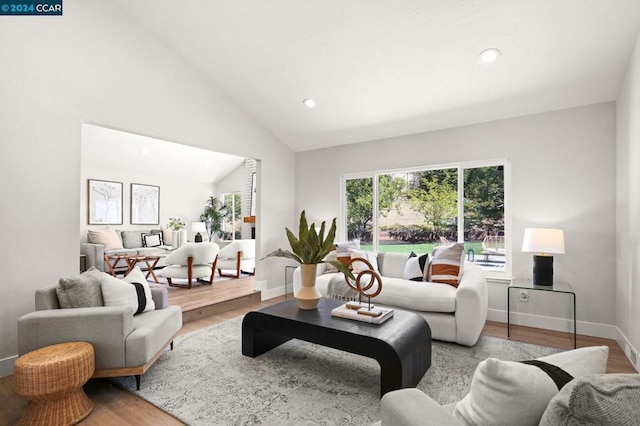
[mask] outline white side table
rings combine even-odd
[[[573,338],[574,348],[577,348],[576,312],[576,296],[568,283],[554,282],[552,286],[548,286],[534,285],[531,281],[523,279],[513,279],[508,288],[507,307],[508,337],[510,340],[510,293],[512,289],[520,289],[536,291],[544,291],[557,294],[568,294],[572,296],[573,304]]]

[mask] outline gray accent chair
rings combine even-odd
[[[53,344],[76,341],[91,342],[95,351],[95,371],[92,378],[127,376],[135,376],[138,390],[141,377],[169,345],[173,350],[173,341],[182,326],[182,309],[178,306],[168,306],[168,298],[167,289],[161,286],[150,285],[156,310],[144,312],[134,316],[132,308],[121,306],[109,306],[63,309],[60,308],[55,286],[35,290],[35,311],[21,317],[18,321],[18,349],[20,355]]]

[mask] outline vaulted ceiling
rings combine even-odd
[[[636,0],[220,0],[191,0],[177,3],[172,0],[117,0],[123,11],[207,77],[232,100],[295,151],[359,142],[615,100],[640,28],[640,1]],[[503,53],[493,65],[479,64],[479,52],[495,46]],[[302,104],[304,98],[314,99],[318,105],[310,110]]]

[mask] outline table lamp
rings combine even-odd
[[[203,240],[201,232],[202,233],[206,233],[206,226],[204,222],[193,222],[191,228],[192,232],[196,233],[194,240],[196,243],[204,241]]]
[[[522,250],[524,252],[530,252],[537,253],[534,255],[533,278],[533,285],[553,286],[553,254],[565,254],[564,234],[562,229],[537,228],[525,228]]]

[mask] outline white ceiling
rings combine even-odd
[[[640,0],[376,0],[193,0],[177,3],[173,0],[117,0],[122,9],[160,40],[211,79],[227,95],[295,151],[383,138],[613,100],[616,98],[640,25]],[[478,54],[488,47],[498,47],[503,54],[492,66],[478,64]],[[303,98],[315,98],[318,107],[310,110],[302,105]]]
[[[129,171],[136,170],[151,175],[165,175],[169,174],[174,178],[183,182],[206,183],[216,183],[244,164],[245,158],[216,152],[139,135],[89,124],[82,124],[82,135],[81,160],[83,166],[89,166],[95,169],[106,169]]]

